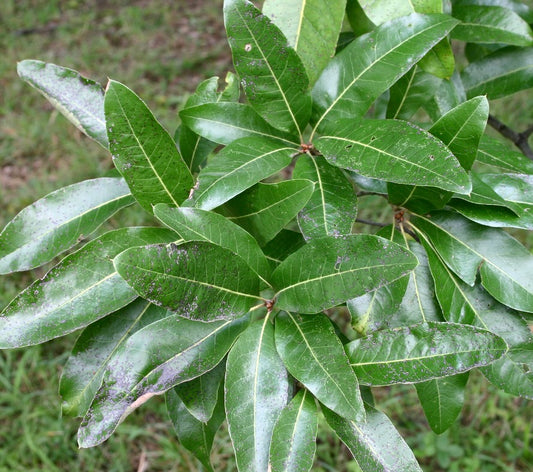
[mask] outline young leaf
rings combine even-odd
[[[94,402],[83,420],[78,433],[78,441],[81,448],[96,446],[109,438],[121,421],[134,410],[146,402],[153,396],[162,394],[176,385],[194,378],[214,368],[224,357],[239,335],[249,324],[248,316],[237,320],[206,323],[188,320],[176,315],[171,315],[136,332],[115,352],[106,369],[102,386],[96,395]]]
[[[422,472],[413,453],[386,415],[366,404],[366,422],[357,422],[343,418],[325,407],[321,407],[326,420],[336,434],[348,448],[356,461],[362,472],[391,472],[395,471],[410,472]]]
[[[20,77],[40,92],[72,123],[81,131],[107,149],[108,141],[104,111],[104,92],[100,84],[82,76],[76,71],[52,64],[34,60],[25,60],[17,63],[17,72]]]
[[[299,157],[293,172],[293,179],[307,179],[314,183],[315,189],[310,199],[298,215],[298,224],[306,240],[313,238],[328,236],[336,236],[350,233],[357,214],[357,197],[350,182],[339,168],[331,166],[323,157],[303,155]]]
[[[270,450],[270,461],[273,472],[308,472],[313,465],[316,447],[316,438],[318,426],[318,413],[314,397],[305,389],[299,391],[291,401],[282,411],[275,425]]]
[[[216,213],[198,209],[188,208],[174,208],[164,204],[159,204],[154,207],[154,215],[164,224],[175,231],[186,241],[207,241],[230,250],[241,256],[256,273],[263,279],[268,279],[270,274],[270,267],[256,240],[246,231],[223,216]]]
[[[364,422],[365,411],[359,390],[357,379],[345,355],[342,344],[337,336],[329,319],[323,314],[309,315],[297,315],[289,313],[281,313],[276,317],[275,326],[275,337],[277,350],[290,374],[300,382],[323,404],[337,413],[346,418]]]
[[[276,141],[257,137],[246,137],[233,142],[222,150],[200,173],[192,197],[191,204],[204,210],[210,210],[219,206],[263,179],[275,174],[290,164],[294,149]]]
[[[327,2],[320,0],[265,0],[263,7],[263,13],[270,17],[274,24],[278,26],[286,37],[289,45],[297,52],[305,67],[311,84],[314,84],[320,73],[334,55],[345,12],[346,0],[331,0]]]
[[[240,77],[242,86],[250,104],[260,115],[274,127],[287,131],[296,131],[300,136],[309,120],[311,109],[311,98],[308,91],[309,81],[303,64],[295,50],[287,44],[287,39],[279,29],[248,0],[224,0],[224,21],[236,71]]]
[[[144,298],[177,313],[181,316],[192,320],[209,321],[242,317],[253,305],[257,305],[262,300],[259,296],[259,278],[243,259],[231,251],[220,246],[204,241],[194,241],[178,245],[155,245],[130,249],[120,254],[114,261],[118,273]]]
[[[468,98],[480,95],[486,95],[489,100],[503,97],[525,89],[533,87],[533,48],[507,47],[495,52],[478,61],[471,63],[462,71],[461,76]]]
[[[389,182],[437,187],[467,195],[471,189],[469,178],[449,149],[439,140],[427,132],[410,123],[396,120],[363,120],[356,123],[352,119],[337,123],[337,128],[334,135],[326,135],[319,138],[315,144],[330,163],[338,167],[345,168],[368,177],[385,180]]]
[[[62,398],[62,414],[70,416],[84,416],[93,400],[95,395],[101,384],[105,369],[111,357],[130,336],[140,329],[167,316],[168,311],[139,298],[119,311],[92,324],[84,330],[78,339],[62,371],[59,392]]]
[[[169,230],[158,228],[125,228],[106,233],[64,259],[41,279],[36,281],[16,297],[0,314],[0,348],[11,348],[38,344],[67,334],[88,325],[128,304],[137,297],[136,293],[114,270],[112,259],[129,247],[176,240],[176,234]]]
[[[451,33],[452,38],[468,42],[495,43],[500,43],[519,46],[529,46],[533,45],[533,34],[527,22],[511,10],[497,6],[473,5],[454,5],[452,15],[461,22]]]
[[[488,365],[502,356],[508,349],[504,340],[488,331],[470,326],[451,323],[441,323],[430,322],[406,327],[382,330],[348,343],[345,347],[352,366],[361,384],[376,386],[400,383],[415,383],[465,372],[473,368]]]
[[[481,163],[497,167],[509,172],[531,174],[533,174],[533,162],[526,157],[520,152],[510,149],[507,145],[496,139],[483,134],[480,141],[478,150],[477,161]]]
[[[202,464],[206,468],[208,472],[214,472],[210,459],[210,454],[214,439],[216,433],[225,418],[224,404],[222,399],[218,402],[211,418],[205,422],[201,422],[190,413],[174,388],[166,393],[166,398],[167,410],[180,444],[190,451]],[[223,392],[221,387],[220,395],[222,398]]]
[[[62,188],[51,193],[22,210],[0,233],[0,274],[32,269],[47,262],[76,244],[83,238],[95,231],[100,225],[119,210],[133,203],[133,199],[125,182],[118,178],[99,178],[85,181]]]
[[[278,291],[275,297],[277,307],[282,310],[306,313],[316,313],[332,307],[389,283],[405,275],[417,265],[416,257],[398,245],[380,237],[365,235],[348,235],[337,238],[329,237],[312,240],[281,263],[272,275],[272,283]]]
[[[178,206],[186,198],[193,183],[192,175],[179,153],[173,139],[159,123],[143,101],[131,90],[118,82],[110,80],[107,87],[104,104],[110,147],[114,163],[127,182],[135,198],[147,211],[152,212],[152,205],[159,203],[166,203]]]
[[[260,245],[264,245],[271,240],[291,221],[310,199],[314,188],[313,183],[307,180],[294,180],[268,184],[259,183],[226,204],[225,209],[229,214],[228,219],[239,225],[252,234]]]
[[[277,419],[288,400],[289,383],[286,370],[276,351],[274,340],[274,329],[268,315],[262,320],[256,321],[240,336],[228,355],[225,383],[225,406],[230,434],[234,448],[238,469],[242,472],[263,472],[268,469],[269,453],[273,429]]]
[[[374,31],[355,40],[333,59],[329,63],[312,90],[312,95],[314,100],[313,117],[315,129],[321,131],[321,122],[333,124],[344,118],[350,119],[363,116],[375,99],[390,87],[436,44],[457,24],[457,20],[445,15],[422,15],[417,13],[404,17],[395,19],[380,26]]]

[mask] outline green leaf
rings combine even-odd
[[[352,29],[355,36],[359,36],[366,33],[372,31],[375,27],[374,23],[367,17],[358,0],[347,0],[346,12],[346,16]]]
[[[437,87],[429,91],[430,99],[424,106],[432,121],[436,121],[443,115],[466,100],[466,93],[459,73],[456,70],[449,80],[442,80]]]
[[[361,384],[376,386],[400,383],[415,383],[465,372],[473,368],[488,365],[502,356],[507,350],[507,345],[503,339],[486,330],[470,326],[451,323],[441,323],[430,322],[399,328],[382,330],[348,343],[345,347],[352,366]]]
[[[210,210],[219,206],[260,181],[278,172],[290,164],[294,148],[288,147],[273,140],[255,137],[247,137],[233,142],[222,150],[199,174],[198,181],[190,198],[192,198],[191,204],[205,210]]]
[[[468,194],[471,189],[469,178],[449,149],[439,140],[427,132],[410,123],[396,120],[363,120],[356,123],[353,119],[337,123],[336,134],[319,137],[315,144],[330,163],[338,167],[345,168],[368,177],[399,183],[438,187],[447,190]]]
[[[385,414],[366,404],[366,422],[361,422],[345,419],[324,407],[322,409],[327,422],[336,434],[348,448],[362,471],[367,472],[393,472],[397,471],[408,472],[422,472],[413,453]]]
[[[334,0],[326,2],[319,0],[265,0],[263,7],[263,13],[270,17],[273,23],[277,25],[286,37],[289,45],[297,52],[303,63],[308,74],[311,85],[315,82],[321,72],[334,55],[338,37],[340,32],[345,12],[346,0]]]
[[[326,236],[335,236],[351,233],[352,227],[355,221],[357,213],[357,197],[350,182],[339,168],[331,166],[323,157],[303,155],[299,157],[293,172],[293,179],[307,179],[314,183],[315,189],[310,199],[298,215],[298,224],[306,240]]]
[[[144,209],[152,213],[152,205],[159,203],[168,203],[177,206],[186,198],[193,183],[192,175],[179,153],[173,139],[159,123],[143,101],[131,90],[118,82],[110,80],[107,86],[104,105],[111,151],[115,165],[127,182],[134,196]]]
[[[421,69],[441,79],[449,79],[454,72],[455,68],[455,57],[450,42],[448,38],[444,38],[431,49],[418,63]]]
[[[161,228],[126,228],[106,233],[64,259],[41,279],[36,281],[16,297],[0,314],[0,348],[11,348],[38,344],[80,329],[117,310],[133,301],[137,296],[130,286],[118,275],[113,266],[112,259],[121,252],[130,247],[160,242],[168,242],[176,239],[175,233]]]
[[[500,43],[519,46],[531,46],[533,43],[533,33],[527,22],[511,10],[497,6],[458,5],[454,5],[452,15],[461,22],[451,33],[451,38],[469,42],[494,43]]]
[[[330,321],[324,314],[308,315],[300,315],[288,313],[281,313],[276,317],[275,328],[275,338],[277,351],[290,374],[300,382],[323,404],[344,417],[363,422],[365,414],[357,380],[351,368],[340,341]]]
[[[506,8],[513,11],[522,17],[526,21],[529,23],[533,23],[533,9],[524,2],[519,1],[515,0],[454,0],[454,5],[479,5],[492,6]]]
[[[274,127],[290,132],[295,131],[301,136],[310,116],[311,110],[311,98],[308,91],[309,81],[303,63],[293,48],[288,45],[287,39],[279,29],[248,0],[225,0],[224,5],[224,18],[226,30],[233,57],[234,66],[240,78],[246,96],[251,105],[260,115]]]
[[[223,400],[218,402],[211,418],[206,422],[201,422],[190,413],[174,388],[166,393],[166,398],[167,410],[180,444],[192,453],[203,465],[210,472],[214,472],[210,459],[210,455],[215,435],[225,417]],[[220,396],[224,395],[221,388]]]
[[[52,192],[24,209],[9,222],[0,234],[0,274],[4,274],[31,269],[42,265],[68,249],[93,232],[104,222],[119,210],[133,203],[133,199],[125,182],[118,178],[98,178],[77,183]]]
[[[211,419],[218,402],[222,404],[223,411],[223,391],[220,392],[225,373],[225,362],[222,362],[213,369],[196,378],[178,385],[173,389],[190,414],[199,422],[206,423]]]
[[[114,261],[117,271],[143,298],[177,313],[183,317],[195,320],[206,321],[237,318],[243,316],[253,305],[257,305],[262,300],[259,296],[259,278],[243,259],[229,250],[205,241],[194,241],[178,245],[155,245],[130,249],[120,254]]]
[[[217,143],[227,145],[240,138],[249,137],[276,139],[283,142],[287,145],[293,145],[298,146],[299,142],[298,138],[291,134],[276,129],[266,121],[251,107],[245,104],[227,102],[229,103],[211,103],[183,109],[180,113],[180,117],[185,125],[189,127],[201,136]]]
[[[533,87],[533,48],[507,47],[495,52],[478,61],[471,63],[462,71],[461,76],[468,98],[480,95],[486,95],[488,99],[496,99]]]
[[[262,248],[265,255],[269,261],[272,268],[276,267],[287,257],[301,247],[305,245],[305,241],[300,232],[284,229],[282,229],[277,235]]]
[[[225,383],[225,406],[230,434],[234,448],[238,469],[244,472],[263,472],[268,469],[270,444],[276,420],[287,403],[289,387],[288,376],[284,366],[276,351],[274,340],[274,329],[268,315],[262,320],[256,321],[240,336],[228,355]]]
[[[316,447],[316,438],[318,426],[318,413],[315,401],[311,394],[304,390],[300,390],[286,407],[282,411],[274,427],[270,451],[270,461],[273,472],[308,472],[313,465]]]
[[[480,141],[478,150],[477,161],[481,163],[497,167],[505,170],[509,172],[533,174],[533,162],[526,157],[520,152],[510,149],[507,145],[496,139],[485,135],[483,135]]]
[[[395,19],[380,26],[374,31],[356,39],[331,60],[312,90],[312,95],[314,100],[313,119],[315,123],[315,130],[322,130],[321,123],[329,123],[332,127],[339,119],[346,118],[362,117],[376,98],[389,88],[452,29],[458,22],[447,15],[422,15],[417,13],[404,17]]]
[[[138,299],[110,316],[106,317],[87,327],[78,338],[70,356],[65,365],[62,372],[59,392],[62,398],[62,414],[70,416],[84,416],[93,400],[95,395],[101,384],[106,366],[113,355],[130,336],[143,327],[163,318],[168,314],[167,310],[155,306],[143,299]]]
[[[239,335],[249,324],[248,316],[237,320],[206,323],[188,320],[175,314],[145,327],[134,334],[117,350],[109,363],[105,373],[103,382],[88,413],[83,420],[78,433],[78,441],[81,448],[96,446],[109,438],[121,421],[134,410],[156,395],[162,394],[177,384],[190,380],[214,368],[224,357]]]
[[[226,204],[225,210],[229,213],[228,219],[239,225],[252,234],[260,245],[264,245],[271,240],[291,221],[310,199],[314,188],[313,183],[307,180],[289,180],[277,183],[267,184],[259,183]]]
[[[469,375],[469,371],[465,373],[415,384],[418,396],[431,429],[437,434],[441,434],[447,430],[455,421],[462,409],[464,401],[464,394]]]
[[[284,260],[274,272],[272,276],[272,284],[278,291],[275,297],[277,307],[282,310],[306,313],[316,313],[332,307],[389,283],[405,275],[417,265],[417,260],[412,254],[398,245],[380,237],[365,235],[348,235],[337,238],[329,237],[313,240]]]
[[[263,279],[268,279],[270,275],[270,267],[268,262],[255,239],[246,231],[223,216],[215,213],[193,208],[174,208],[164,204],[158,204],[154,209],[154,215],[164,224],[175,231],[186,241],[207,241],[225,248],[241,256],[256,273]]]
[[[516,240],[502,230],[481,226],[469,221],[462,216],[448,212],[436,212],[429,218],[418,216],[413,222],[416,227],[426,234],[445,263],[463,280],[473,286],[479,267],[482,284],[493,297],[512,308],[522,311],[533,312],[533,282],[531,275],[533,268],[533,255]]]
[[[84,77],[76,71],[52,64],[34,60],[25,60],[17,63],[17,72],[20,77],[40,92],[72,123],[81,131],[107,149],[108,142],[104,112],[104,92],[100,84]]]

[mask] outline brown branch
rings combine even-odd
[[[376,222],[368,220],[357,218],[355,222],[360,223],[374,226],[383,227],[389,226],[389,224],[385,223]]]
[[[510,128],[506,125],[490,114],[488,120],[489,125],[497,131],[502,135],[514,143],[522,152],[525,156],[532,160],[533,160],[533,151],[529,144],[529,138],[533,132],[533,125],[528,127],[527,129],[522,132],[518,133]]]

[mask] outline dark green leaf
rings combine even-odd
[[[126,228],[106,233],[77,251],[68,256],[42,278],[31,285],[14,299],[0,314],[0,348],[19,347],[41,343],[69,333],[86,326],[130,303],[137,297],[136,293],[114,270],[112,259],[129,247],[161,242],[168,242],[176,239],[176,234],[169,230],[158,228]]]
[[[198,181],[190,198],[192,198],[191,204],[206,211],[219,206],[263,179],[275,174],[290,164],[294,148],[288,147],[273,140],[256,137],[247,137],[233,142],[221,151],[199,174]]]
[[[235,68],[240,77],[245,94],[253,108],[267,121],[277,128],[287,131],[297,131],[300,137],[311,115],[311,98],[308,91],[309,81],[303,64],[294,49],[288,45],[287,39],[279,29],[248,0],[225,0],[224,5],[224,17],[226,30],[233,57]]]
[[[389,283],[405,275],[417,265],[417,260],[412,254],[395,243],[379,237],[367,235],[348,235],[337,238],[329,237],[313,240],[284,260],[272,275],[272,283],[278,291],[276,297],[278,309],[307,313],[315,313],[332,307]]]
[[[206,323],[188,320],[176,315],[171,315],[136,332],[117,350],[109,363],[104,376],[103,384],[82,423],[78,432],[78,440],[80,447],[92,447],[106,440],[114,431],[120,422],[134,410],[146,402],[153,396],[162,394],[177,384],[190,380],[212,369],[221,361],[235,341],[237,337],[249,324],[248,316],[237,320]]]
[[[205,241],[195,241],[177,245],[155,245],[130,249],[117,256],[114,261],[117,271],[142,297],[177,313],[183,317],[195,320],[210,321],[221,319],[233,319],[243,316],[253,305],[257,305],[262,300],[259,296],[259,278],[243,259],[229,250]]]
[[[269,261],[272,268],[276,267],[287,257],[305,244],[305,241],[300,233],[295,231],[283,229],[270,241],[262,248],[265,255]]]
[[[520,152],[511,149],[505,144],[494,138],[484,135],[481,139],[478,150],[477,161],[481,163],[498,167],[510,172],[533,174],[533,162],[527,158]]]
[[[346,8],[346,16],[354,33],[354,38],[363,34],[367,33],[371,31],[375,28],[375,24],[367,17],[358,0],[348,0]]]
[[[26,270],[42,265],[68,249],[93,232],[105,221],[122,208],[133,203],[133,199],[125,182],[118,178],[98,178],[71,185],[53,192],[23,209],[4,229],[0,234],[0,274]]]
[[[362,471],[367,472],[422,472],[413,453],[386,415],[366,404],[366,422],[355,422],[342,417],[324,407],[322,409],[326,420],[336,434],[348,448]]]
[[[461,373],[476,367],[488,365],[502,356],[508,349],[504,340],[489,331],[470,326],[451,323],[441,323],[430,322],[406,327],[382,330],[348,343],[345,347],[352,366],[361,384],[376,386],[403,383],[415,383]]]
[[[466,93],[459,73],[455,71],[450,80],[442,80],[436,88],[428,92],[431,96],[429,101],[424,106],[432,121],[436,121],[446,113],[466,100]]]
[[[107,149],[108,142],[104,112],[104,92],[100,84],[82,76],[76,71],[52,64],[34,60],[25,60],[17,63],[17,72],[20,77],[40,92],[72,123],[81,131]]]
[[[270,461],[273,472],[308,472],[313,465],[316,447],[316,438],[318,426],[318,413],[315,401],[312,395],[305,390],[300,390],[292,400],[282,411],[274,428],[270,451]]]
[[[116,350],[134,333],[145,326],[163,318],[168,314],[167,310],[155,306],[149,302],[139,298],[119,311],[92,324],[84,330],[78,339],[62,372],[59,392],[63,400],[62,407],[62,415],[77,416],[84,416],[93,400],[95,395],[101,384],[106,366]]]
[[[230,435],[234,446],[238,469],[243,472],[264,472],[268,469],[270,445],[275,422],[288,401],[289,384],[287,372],[276,351],[274,340],[274,329],[268,315],[262,320],[256,321],[241,335],[228,355],[225,385],[225,405]]]
[[[115,165],[127,182],[134,197],[147,211],[152,212],[152,205],[159,203],[168,203],[177,206],[186,198],[193,183],[192,175],[179,153],[173,139],[159,123],[143,101],[131,90],[118,82],[111,80],[107,86],[104,105],[111,151]]]
[[[308,315],[300,315],[288,313],[281,313],[276,317],[275,332],[276,348],[290,374],[300,382],[324,405],[346,418],[364,422],[364,408],[359,389],[357,379],[352,370],[344,352],[343,347],[330,321],[324,314]]]
[[[315,189],[310,199],[298,215],[298,224],[306,240],[313,238],[327,236],[336,236],[351,233],[352,227],[355,221],[357,213],[357,198],[351,184],[340,169],[327,163],[323,157],[303,155],[299,157],[293,172],[293,178],[310,180],[314,183]]]
[[[260,245],[264,245],[275,237],[297,214],[309,200],[314,190],[313,183],[307,180],[290,180],[277,183],[267,184],[260,183],[235,198],[226,205],[226,209],[229,213],[228,219],[241,226],[254,236]]]

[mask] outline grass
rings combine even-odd
[[[0,21],[0,50],[0,85],[2,92],[0,109],[0,225],[4,224],[26,205],[61,186],[110,173],[112,164],[107,152],[78,132],[35,91],[17,78],[15,62],[27,58],[41,59],[79,70],[87,76],[104,83],[108,76],[125,83],[142,97],[169,131],[173,132],[178,123],[177,111],[201,79],[213,75],[223,76],[230,65],[227,44],[222,30],[221,11],[222,0],[207,0],[195,2],[168,0],[101,0],[90,2],[55,0],[3,0]],[[0,352],[0,472],[53,471],[201,471],[200,465],[176,441],[161,398],[155,398],[131,415],[105,444],[89,450],[78,450],[75,437],[79,420],[60,417],[60,399],[57,393],[61,369],[76,338],[76,334],[28,349]],[[412,386],[400,386],[376,390],[377,406],[392,417],[426,471],[504,471],[532,471],[531,436],[532,414],[527,402],[498,392],[478,374],[473,374],[470,381],[463,413],[457,424],[440,437],[430,432]],[[322,422],[318,442],[318,456],[313,471],[354,472],[358,470],[348,451]],[[494,113],[507,123],[517,122],[520,131],[533,121],[533,108],[520,96],[496,102]],[[1,279],[0,308],[34,279],[43,275],[46,268]],[[226,426],[222,427],[215,443],[212,459],[220,471],[236,470]],[[129,210],[112,219],[102,230],[117,226],[119,220],[139,224],[147,218],[135,210]],[[367,215],[373,212],[372,196],[368,198]]]

